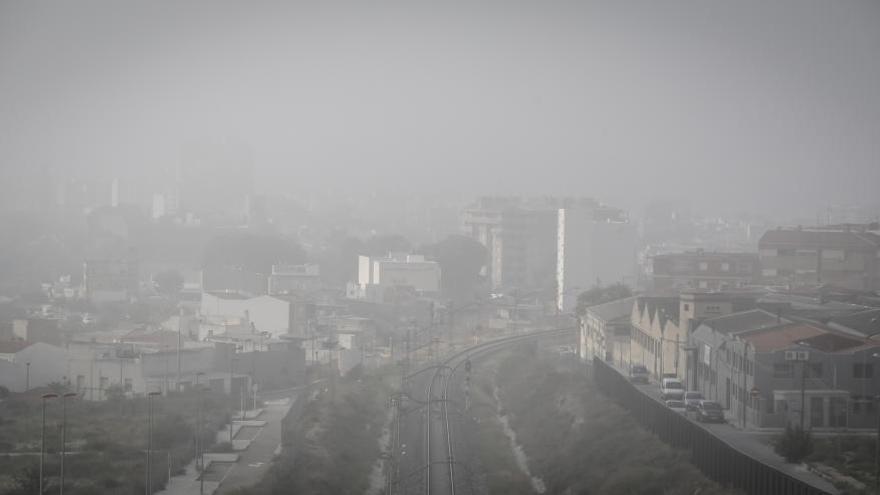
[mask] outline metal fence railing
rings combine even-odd
[[[738,489],[750,494],[763,495],[830,495],[826,491],[809,484],[745,454],[703,428],[649,396],[637,388],[624,376],[607,364],[598,359],[593,359],[593,378],[599,389],[631,412],[638,422],[665,442],[676,448],[691,452],[691,462],[707,476],[722,485]]]

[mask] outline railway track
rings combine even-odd
[[[539,331],[523,335],[519,335],[480,344],[458,352],[448,357],[439,364],[424,368],[410,375],[410,377],[421,373],[432,372],[425,387],[426,409],[423,425],[423,438],[424,444],[423,455],[425,474],[423,478],[425,495],[438,494],[446,494],[455,495],[457,487],[454,433],[450,423],[450,405],[454,403],[450,397],[454,390],[455,376],[462,366],[470,359],[497,351],[519,343],[538,339],[562,336],[573,331],[575,327]]]

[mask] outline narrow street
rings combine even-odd
[[[290,399],[282,399],[269,401],[265,404],[263,412],[258,419],[266,422],[265,426],[259,427],[245,426],[237,434],[235,440],[250,440],[250,444],[246,450],[239,452],[239,461],[229,468],[216,493],[220,494],[231,493],[238,489],[256,484],[267,473],[273,459],[281,444],[281,423],[296,400],[297,396],[293,395]]]

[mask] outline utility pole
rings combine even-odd
[[[26,385],[25,389],[26,393],[30,389],[29,382],[29,373],[31,362],[29,361],[25,363],[26,365]]]
[[[809,359],[809,351],[803,350],[793,350],[789,351],[785,351],[785,361],[788,362],[800,363],[801,367],[801,379],[800,408],[799,417],[801,430],[804,430],[805,420],[805,413],[806,405],[805,394],[807,371],[807,366]],[[798,345],[803,346],[808,346],[807,342],[797,342]]]
[[[741,420],[743,429],[745,429],[747,421],[746,418],[746,401],[749,396],[746,391],[747,389],[747,367],[748,345],[748,340],[744,344],[743,354],[741,363],[742,381],[742,397],[741,404],[742,418]]]
[[[229,418],[230,422],[229,429],[229,443],[231,444],[233,440],[233,428],[234,404],[230,401],[234,400],[233,391],[234,365],[235,360],[233,357],[235,350],[234,344],[231,344],[229,350],[229,365],[230,369],[229,382]]]
[[[454,325],[455,321],[454,318],[455,312],[454,305],[454,301],[450,300],[448,312],[449,316],[449,335],[448,337],[450,349],[454,350]]]
[[[876,467],[875,474],[875,489],[877,493],[880,493],[880,412],[878,412],[877,435],[876,447],[875,456]],[[875,399],[880,399],[880,397],[875,397]]]
[[[39,467],[39,494],[42,495],[44,492],[43,486],[44,480],[44,469],[45,447],[45,433],[46,411],[46,400],[51,399],[58,398],[58,394],[54,393],[48,393],[41,396],[42,406],[41,440],[40,462]]]
[[[800,422],[801,430],[804,430],[805,414],[806,403],[805,400],[805,390],[807,371],[806,367],[807,363],[806,359],[802,360],[798,360],[801,362],[802,373],[801,371],[801,399],[800,418]]]
[[[411,332],[410,328],[407,328],[405,346],[405,351],[406,355],[405,360],[404,376],[408,376],[410,368],[410,346]]]
[[[147,451],[146,474],[146,484],[145,489],[147,495],[151,495],[153,493],[152,486],[152,441],[153,419],[153,398],[161,393],[156,391],[147,393],[148,399],[148,442]]]
[[[182,328],[183,308],[180,308],[178,317],[177,354],[177,373],[176,386],[175,388],[178,393],[181,392],[181,357],[182,335]]]
[[[76,397],[77,393],[69,392],[62,395],[62,434],[61,451],[60,474],[60,487],[59,494],[63,495],[65,475],[64,465],[66,446],[66,403],[68,398]]]

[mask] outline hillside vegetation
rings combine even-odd
[[[602,396],[580,370],[558,368],[558,358],[542,357],[534,347],[524,346],[501,357],[494,380],[505,411],[528,457],[531,471],[543,480],[549,493],[596,494],[619,494],[716,495],[736,493],[720,486],[705,477],[688,460],[686,454],[670,447],[640,427],[627,411]],[[483,382],[483,387],[492,386]]]

